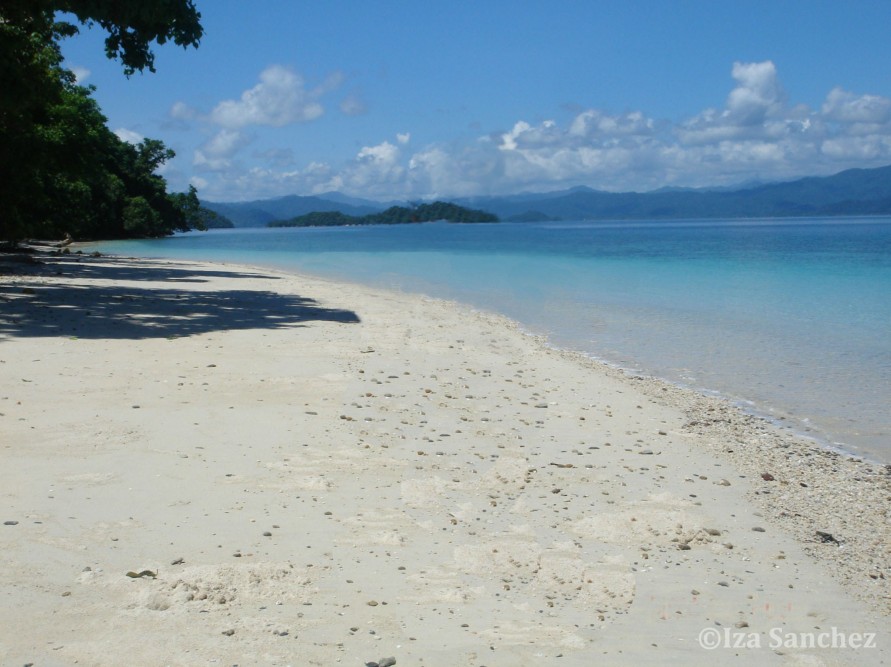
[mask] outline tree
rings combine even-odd
[[[197,46],[203,32],[192,0],[0,0],[0,112],[0,238],[12,241],[28,236],[48,237],[65,233],[91,238],[142,235],[158,236],[202,225],[195,190],[171,196],[166,191],[166,181],[155,171],[174,155],[162,142],[148,138],[136,147],[122,141],[107,128],[107,121],[91,96],[93,89],[76,85],[74,74],[63,67],[59,41],[78,32],[72,23],[54,21],[57,12],[68,12],[83,24],[97,23],[108,32],[106,55],[120,59],[127,75],[147,68],[154,72],[152,42]]]
[[[72,15],[82,24],[89,25],[97,24],[108,33],[105,43],[106,56],[120,59],[128,76],[146,69],[154,73],[154,54],[151,49],[152,41],[162,45],[169,41],[184,47],[197,47],[203,34],[199,13],[191,0],[1,0],[0,5],[0,16],[5,23],[33,31],[43,32],[52,28],[55,15],[60,12]],[[68,36],[77,30],[69,24],[63,24]]]

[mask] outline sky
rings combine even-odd
[[[606,191],[647,191],[665,187],[708,187],[783,180],[891,164],[891,3],[886,0],[546,0],[410,0],[298,2],[291,0],[195,0],[205,32],[198,49],[164,45],[155,47],[156,71],[125,77],[121,63],[105,58],[102,30],[90,27],[63,43],[63,54],[82,85],[91,85],[111,128],[124,140],[160,139],[177,154],[161,171],[173,192],[195,185],[202,200],[241,201],[289,195],[314,195],[333,191],[376,200],[426,199],[554,191],[582,185]]]

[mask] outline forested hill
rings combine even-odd
[[[466,208],[455,204],[438,201],[430,204],[421,204],[413,207],[393,206],[383,211],[362,216],[353,216],[337,211],[313,212],[286,220],[269,222],[268,227],[346,226],[351,225],[404,224],[439,221],[446,221],[456,223],[487,223],[498,222],[498,217],[488,212]]]
[[[851,169],[828,177],[810,177],[788,182],[764,184],[717,189],[665,189],[649,192],[606,192],[584,187],[552,192],[480,197],[458,198],[450,201],[458,206],[487,211],[501,220],[524,222],[555,220],[723,218],[866,215],[891,215],[891,166],[871,169]],[[228,203],[202,202],[205,206],[230,219],[236,227],[265,226],[271,222],[299,220],[296,224],[372,224],[365,219],[389,207],[406,208],[405,202],[380,202],[345,196],[338,193],[327,193],[315,196],[292,195],[273,199]],[[334,215],[320,216],[319,211],[344,213],[340,223]]]
[[[872,169],[852,169],[827,177],[809,177],[789,182],[766,184],[735,189],[666,189],[642,193],[632,192],[614,193],[580,187],[558,192],[495,197],[477,197],[454,200],[459,204],[486,208],[506,220],[526,221],[556,219],[572,220],[587,219],[688,219],[868,215],[891,215],[891,166]]]

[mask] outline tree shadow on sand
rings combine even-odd
[[[189,336],[214,331],[289,328],[315,322],[357,323],[361,321],[355,312],[321,306],[316,300],[298,295],[249,289],[225,290],[182,289],[171,287],[152,288],[123,284],[99,285],[83,282],[82,279],[107,279],[121,281],[158,281],[164,283],[201,283],[214,277],[237,278],[274,278],[265,274],[236,271],[192,269],[187,267],[150,264],[144,266],[123,262],[96,263],[85,261],[75,266],[69,261],[52,262],[31,267],[21,273],[30,276],[71,276],[72,280],[60,282],[16,281],[0,280],[0,340],[9,337],[40,337],[61,336],[91,339],[140,339]]]

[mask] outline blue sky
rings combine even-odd
[[[580,185],[612,191],[649,190],[665,186],[710,186],[828,174],[848,168],[891,165],[891,2],[862,0],[554,1],[451,0],[294,2],[290,0],[196,0],[206,33],[198,50],[166,45],[155,48],[157,72],[125,77],[119,63],[104,58],[101,30],[86,30],[62,46],[68,66],[92,86],[112,129],[127,140],[161,139],[178,154],[162,171],[175,191],[194,183],[205,200],[230,201],[333,191],[376,199],[428,198],[555,190]]]

